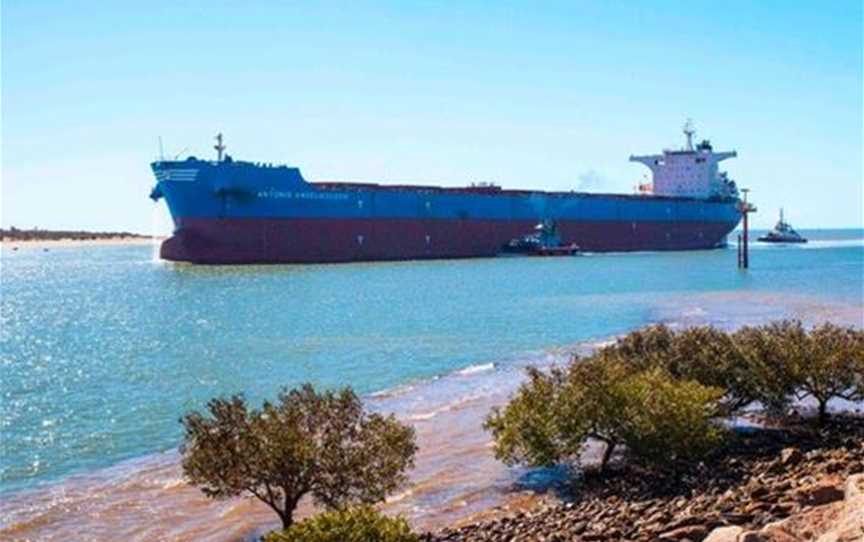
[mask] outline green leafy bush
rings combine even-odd
[[[705,386],[692,380],[675,380],[660,369],[651,369],[631,376],[619,384],[619,392],[626,406],[621,419],[621,437],[631,455],[643,462],[651,464],[671,464],[679,460],[699,459],[715,449],[722,443],[726,430],[716,420],[719,402],[724,393],[721,388]]]
[[[730,334],[709,326],[700,326],[686,329],[675,334],[671,355],[663,367],[675,378],[694,380],[706,386],[721,388],[724,392],[720,403],[725,413],[731,415],[756,402],[767,404],[782,403],[789,391],[783,380],[777,381],[776,374],[765,370],[759,370],[760,357],[751,355],[737,335]]]
[[[749,399],[759,403],[768,413],[782,415],[787,411],[796,389],[796,379],[784,353],[786,346],[780,336],[780,330],[785,324],[781,322],[755,327],[744,327],[730,335],[737,350],[741,355],[741,379],[749,391]],[[742,401],[743,406],[750,404]]]
[[[782,356],[793,377],[798,399],[813,398],[816,402],[820,421],[824,422],[828,417],[827,404],[831,399],[838,398],[853,401],[864,401],[864,332],[851,328],[846,328],[830,324],[823,324],[813,329],[808,333],[798,322],[785,322],[772,329],[781,351]]]
[[[583,444],[583,436],[578,428],[563,429],[561,425],[566,415],[558,411],[559,399],[565,374],[560,370],[554,369],[548,373],[532,368],[528,368],[528,379],[504,409],[495,407],[485,423],[485,428],[493,433],[495,444],[494,452],[497,458],[508,464],[525,463],[538,466],[548,466],[561,461],[565,458],[578,454]]]
[[[830,399],[839,398],[855,401],[864,400],[864,331],[849,327],[843,327],[828,323],[808,330],[798,321],[781,321],[758,327],[743,328],[731,336],[745,360],[745,376],[756,391],[753,396],[770,412],[786,413],[793,398],[801,399],[812,398],[816,403],[820,422],[824,422],[828,416],[827,406]]]
[[[248,492],[269,506],[280,518],[286,528],[292,524],[294,511],[301,498],[309,493],[320,506],[338,508],[357,503],[374,503],[382,500],[406,480],[404,471],[412,465],[416,450],[414,429],[398,422],[394,417],[366,413],[360,400],[350,388],[319,393],[309,384],[297,389],[282,391],[276,403],[265,402],[260,409],[251,409],[242,396],[212,399],[207,406],[208,413],[190,412],[181,419],[185,430],[184,441],[181,447],[183,472],[187,479],[210,498],[226,498]]]
[[[821,420],[827,416],[827,402],[834,397],[855,401],[863,398],[864,332],[855,328],[824,324],[808,330],[798,321],[782,321],[754,327],[744,327],[731,334],[709,326],[693,327],[676,333],[663,325],[651,326],[632,332],[596,354],[623,363],[635,371],[660,368],[674,378],[692,380],[707,386],[724,388],[725,392],[721,404],[729,416],[750,405],[758,402],[770,412],[781,413],[787,411],[792,398],[811,397],[817,402]]]
[[[419,537],[412,532],[404,518],[393,518],[386,516],[369,506],[361,506],[324,512],[297,523],[282,531],[271,533],[264,538],[264,542],[419,542]]]
[[[566,380],[555,409],[562,417],[559,426],[565,435],[578,434],[583,443],[589,438],[602,442],[605,446],[601,461],[601,469],[605,468],[617,447],[624,441],[625,424],[628,413],[632,408],[625,390],[621,385],[634,375],[634,369],[621,363],[616,358],[610,358],[600,355],[571,363]]]
[[[783,410],[794,390],[792,376],[780,356],[778,348],[771,339],[770,327],[744,328],[733,334],[708,326],[692,327],[676,333],[662,325],[654,325],[631,333],[602,350],[604,357],[616,359],[636,370],[662,369],[675,379],[694,380],[706,386],[723,388],[724,394],[720,404],[727,414],[731,415],[756,402],[777,410]]]
[[[547,466],[557,463],[577,463],[587,439],[594,439],[605,443],[600,469],[605,467],[617,446],[622,444],[642,462],[661,463],[698,457],[708,452],[721,442],[724,432],[713,420],[719,412],[718,404],[723,389],[704,386],[694,381],[676,380],[660,369],[639,370],[601,355],[575,361],[565,369],[557,369],[548,374],[533,370],[529,379],[503,409],[494,409],[484,424],[494,437],[496,457],[509,464],[522,463],[537,466]]]
[[[759,403],[771,413],[785,414],[793,398],[816,400],[821,421],[828,417],[827,404],[833,398],[864,401],[864,331],[827,324],[808,330],[799,322],[782,321],[729,333],[710,327],[696,327],[677,332],[661,325],[637,330],[585,358],[575,358],[568,366],[547,372],[531,370],[528,379],[505,407],[493,409],[484,425],[493,435],[496,456],[509,464],[520,463],[539,466],[577,462],[588,439],[599,440],[606,445],[600,468],[606,465],[616,448],[623,444],[634,459],[653,464],[700,457],[720,445],[725,432],[717,419],[733,415],[750,404]]]

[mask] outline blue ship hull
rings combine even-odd
[[[538,221],[554,220],[564,243],[576,243],[584,251],[685,250],[724,247],[727,235],[739,222],[738,199],[708,200],[696,198],[506,190],[491,186],[453,188],[345,183],[308,183],[297,169],[229,161],[213,162],[191,159],[178,162],[159,161],[151,164],[158,182],[150,197],[165,198],[176,227],[173,236],[164,242],[160,253],[164,259],[209,264],[236,263],[306,263],[494,256],[512,239],[531,233]]]

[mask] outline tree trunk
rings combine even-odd
[[[827,399],[822,400],[820,398],[818,408],[818,420],[820,424],[824,424],[828,420],[827,403]]]
[[[600,470],[605,471],[606,467],[612,456],[614,450],[616,446],[616,442],[608,441],[606,443],[606,447],[602,456]]]

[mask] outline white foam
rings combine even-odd
[[[456,374],[464,376],[480,373],[492,370],[494,370],[496,366],[494,362],[490,362],[490,363],[471,365],[467,367],[456,372]]]
[[[614,345],[617,341],[617,339],[607,339],[601,340],[594,342],[588,343],[585,345],[591,348],[599,349]]]
[[[845,240],[813,240],[798,246],[802,249],[840,248],[853,247],[864,247],[864,239],[847,239]]]
[[[408,415],[405,419],[411,421],[424,421],[429,420],[439,415],[456,409],[463,405],[467,404],[482,397],[482,393],[477,393],[465,396],[464,396],[457,399],[432,410],[420,412]]]
[[[392,503],[400,501],[404,499],[413,495],[413,491],[409,489],[403,492],[387,497],[385,501],[387,503]]]
[[[406,384],[374,392],[368,395],[369,397],[379,399],[386,398],[390,398],[402,396],[414,390],[415,386],[412,384]]]
[[[751,249],[770,250],[805,250],[854,247],[864,247],[864,238],[856,239],[811,240],[806,243],[782,244],[784,243],[768,243],[756,241],[750,245]],[[730,244],[730,249],[736,249],[736,245]]]
[[[178,487],[184,486],[186,483],[183,478],[174,478],[163,482],[161,485],[161,489],[172,489]]]
[[[433,418],[440,413],[444,411],[440,409],[437,409],[432,411],[421,413],[413,414],[406,417],[407,420],[412,421],[425,421]]]

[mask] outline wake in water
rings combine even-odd
[[[771,250],[813,250],[835,248],[849,248],[864,247],[864,239],[818,240],[810,240],[806,243],[792,244],[788,244],[766,243],[757,241],[750,244],[750,249]],[[736,248],[733,244],[731,247]]]
[[[164,263],[160,256],[161,239],[165,231],[170,231],[170,227],[166,227],[165,222],[164,210],[161,206],[154,204],[151,211],[151,223],[150,227],[151,247],[151,254],[150,261],[153,263]]]

